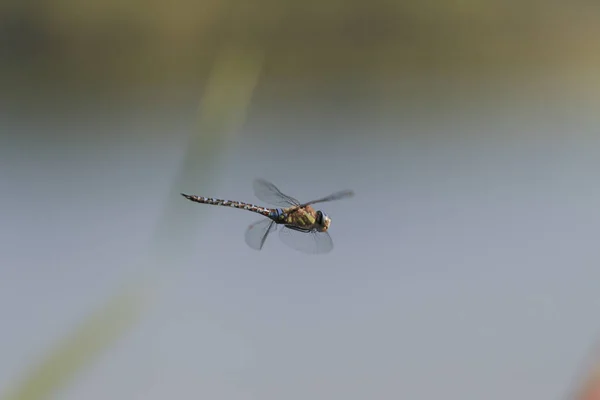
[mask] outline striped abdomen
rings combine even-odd
[[[258,206],[242,202],[219,199],[209,198],[203,197],[201,196],[189,195],[181,193],[181,195],[190,200],[198,203],[214,205],[231,207],[250,211],[269,217],[272,211],[271,209]]]

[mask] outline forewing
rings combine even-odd
[[[265,242],[268,235],[277,229],[275,222],[269,219],[263,219],[250,225],[247,229],[245,233],[245,240],[248,245],[252,248],[256,250],[261,250]]]
[[[354,192],[351,190],[343,190],[322,198],[308,202],[303,204],[303,206],[319,203],[333,201],[351,197],[354,196]]]
[[[300,204],[297,200],[289,196],[284,194],[273,184],[263,179],[256,179],[253,183],[253,187],[255,195],[257,198],[269,204],[275,205],[284,208],[292,206],[296,206]]]
[[[284,226],[279,233],[280,238],[285,244],[294,249],[311,254],[323,254],[332,250],[333,246],[332,240],[328,232],[306,231],[295,230]]]

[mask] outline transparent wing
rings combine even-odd
[[[255,195],[259,199],[269,204],[275,205],[279,207],[287,207],[301,205],[296,199],[284,194],[273,184],[265,180],[261,179],[256,179],[253,183],[253,187]]]
[[[245,233],[245,240],[248,245],[252,248],[256,250],[261,250],[265,242],[268,235],[277,229],[276,223],[269,219],[263,219],[250,225],[247,229]]]
[[[333,243],[329,233],[325,232],[299,230],[290,228],[285,225],[279,232],[280,239],[287,245],[292,248],[306,253],[315,254],[322,254],[331,251],[333,247]]]
[[[303,206],[319,203],[333,201],[342,199],[354,196],[354,192],[351,190],[343,190],[345,191],[340,191],[319,199],[308,202],[303,204]]]

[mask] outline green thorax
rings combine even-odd
[[[310,206],[306,206],[301,208],[296,207],[292,207],[282,210],[284,211],[280,218],[279,222],[287,225],[291,225],[303,229],[312,229],[316,226],[317,215],[316,211]]]

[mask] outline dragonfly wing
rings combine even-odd
[[[297,206],[301,204],[295,199],[289,196],[284,194],[273,184],[265,180],[261,179],[256,179],[253,183],[253,187],[255,195],[257,198],[269,204],[275,205],[277,206],[286,208],[292,206]]]
[[[333,247],[333,242],[328,232],[308,231],[294,229],[284,226],[279,233],[280,239],[287,245],[292,248],[306,253],[315,254],[322,254],[331,251]]]
[[[276,223],[269,219],[263,219],[250,225],[247,229],[245,233],[245,240],[248,245],[252,248],[256,250],[261,250],[265,242],[268,235],[277,229]]]
[[[343,190],[322,198],[308,202],[303,204],[303,206],[319,203],[333,201],[351,197],[354,196],[354,192],[351,190]]]

